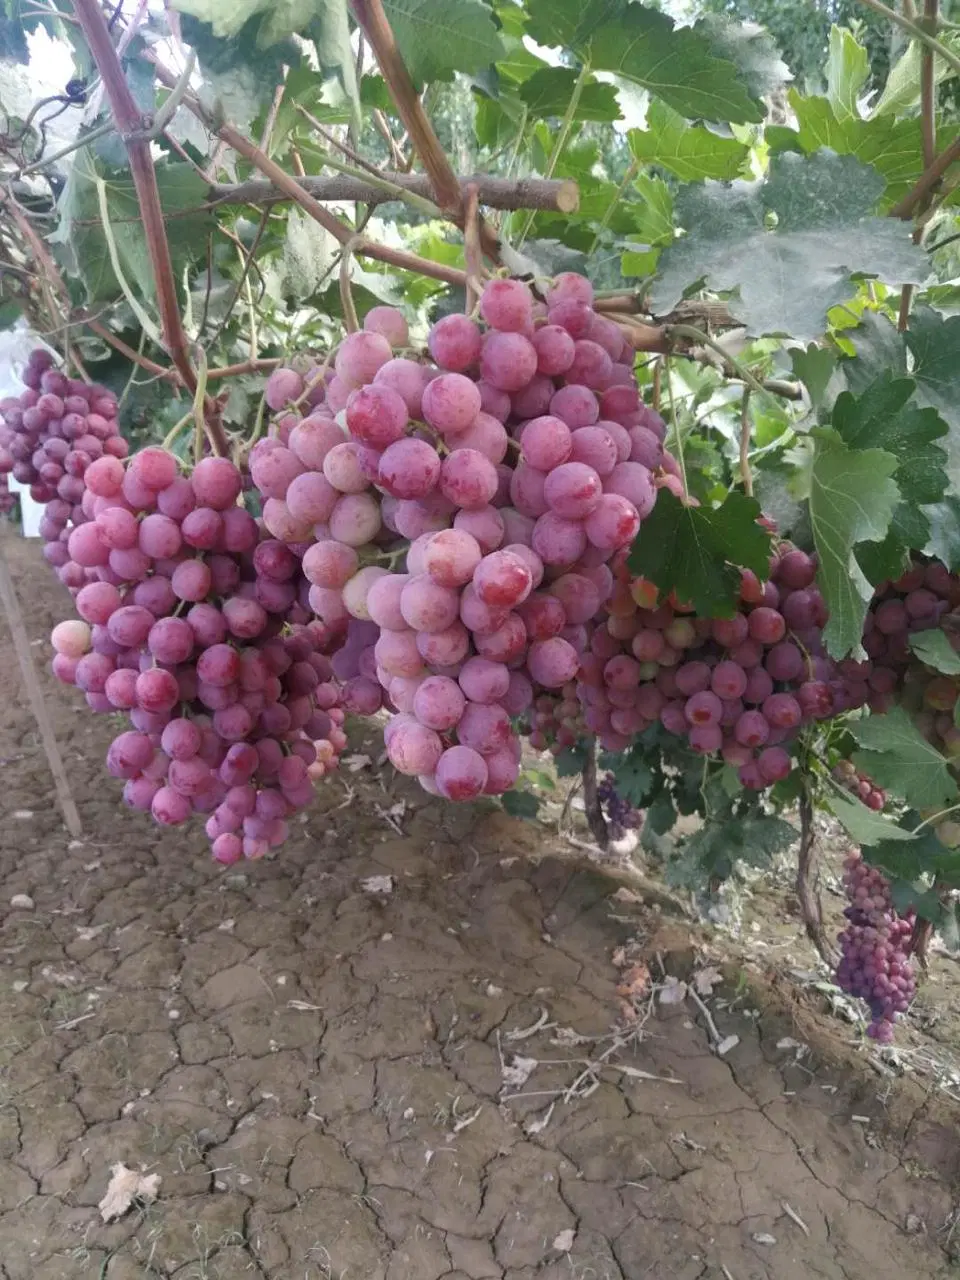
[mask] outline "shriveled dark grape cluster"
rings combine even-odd
[[[916,990],[915,976],[909,958],[909,941],[913,931],[914,912],[901,917],[893,906],[889,883],[881,871],[866,865],[858,851],[845,858],[843,881],[850,904],[843,912],[848,922],[839,936],[842,957],[837,970],[837,982],[841,989],[867,1003],[872,1014],[867,1034],[884,1045],[893,1042],[895,1018],[908,1009]]]
[[[844,760],[837,763],[832,770],[832,777],[869,808],[879,812],[886,806],[886,792],[875,784],[869,776],[858,770],[850,760]]]
[[[607,821],[611,836],[616,839],[622,837],[627,830],[636,830],[642,825],[643,814],[623,798],[616,788],[616,779],[612,773],[607,773],[598,781],[597,794]]]

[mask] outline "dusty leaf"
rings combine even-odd
[[[122,1162],[111,1166],[111,1178],[104,1196],[98,1206],[103,1221],[108,1222],[121,1218],[130,1208],[134,1202],[151,1203],[156,1200],[161,1179],[157,1174],[146,1175],[136,1170],[129,1169]]]
[[[503,1087],[513,1089],[517,1089],[522,1087],[539,1064],[539,1060],[521,1055],[514,1055],[510,1062],[504,1065],[502,1071]]]
[[[659,993],[659,1003],[667,1005],[674,1005],[682,1003],[687,994],[687,987],[685,983],[673,976],[667,976]]]

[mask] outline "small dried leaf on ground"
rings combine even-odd
[[[122,1217],[136,1201],[151,1203],[157,1199],[160,1176],[156,1174],[146,1175],[136,1170],[129,1169],[122,1162],[111,1166],[111,1178],[104,1196],[98,1204],[102,1220],[106,1223]]]
[[[394,881],[392,875],[383,875],[379,876],[371,876],[361,881],[361,889],[365,892],[371,894],[391,894],[394,886]]]
[[[672,975],[668,975],[665,979],[658,996],[659,1002],[665,1005],[677,1005],[683,1002],[687,994],[687,985]]]
[[[503,1087],[517,1089],[522,1087],[539,1064],[539,1060],[515,1054],[509,1064],[504,1064],[502,1071]]]
[[[650,985],[650,973],[648,967],[640,962],[625,969],[617,986],[617,995],[626,998],[639,999],[646,993]]]
[[[556,1251],[562,1253],[569,1253],[573,1246],[575,1239],[575,1230],[568,1228],[557,1235],[552,1243],[552,1248]]]
[[[722,982],[722,975],[719,970],[713,967],[709,967],[698,971],[693,978],[693,986],[699,995],[704,996],[712,995],[715,987]]]

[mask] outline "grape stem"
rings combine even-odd
[[[751,440],[751,424],[749,412],[749,405],[752,388],[745,385],[742,397],[739,451],[739,463],[741,479],[744,491],[748,497],[753,497],[753,486],[752,475],[749,460],[749,452]]]
[[[203,455],[206,423],[205,414],[207,375],[207,367],[205,351],[198,346],[197,351],[199,358],[197,384],[193,404],[193,414],[195,425],[194,448],[194,460],[195,464],[199,463]],[[218,452],[215,441],[211,438],[214,453]]]
[[[348,334],[359,331],[360,326],[351,287],[351,267],[353,259],[354,242],[350,240],[342,247],[339,271],[339,289],[344,318],[344,326]]]
[[[597,779],[596,740],[592,738],[588,742],[582,772],[585,812],[591,832],[599,848],[605,852],[609,849],[609,833],[598,794]]]
[[[476,183],[468,184],[464,205],[464,243],[467,284],[465,292],[465,311],[468,316],[472,314],[479,302],[483,288],[482,275],[482,250],[480,233],[479,190]]]
[[[68,778],[51,719],[37,674],[29,639],[4,549],[4,533],[0,529],[0,596],[28,695],[51,773],[66,826],[73,839],[82,840],[83,832],[80,817],[70,789]]]
[[[683,443],[678,423],[676,405],[674,397],[669,356],[665,356],[663,361],[666,373],[667,396],[672,427],[672,438],[675,448],[676,458],[681,475],[681,481],[685,498],[689,498],[689,490],[683,448]]]
[[[565,146],[576,115],[583,89],[590,71],[589,63],[585,61],[581,66],[562,120],[543,176],[547,178],[551,178]],[[535,218],[535,211],[529,211],[513,247],[519,251],[531,229]]]
[[[950,66],[954,72],[960,74],[960,58],[938,40],[926,26],[926,19],[923,24],[905,17],[879,0],[859,0],[859,3],[886,18],[923,44]]]
[[[809,787],[805,786],[799,800],[799,812],[801,828],[796,885],[796,891],[802,917],[807,934],[822,959],[831,966],[835,965],[836,957],[826,935],[823,922],[822,906],[817,888],[819,852],[814,824],[814,806]]]
[[[665,331],[669,336],[683,337],[709,348],[721,356],[727,366],[733,369],[737,376],[748,388],[760,394],[767,394],[767,388],[741,363],[733,358],[725,348],[707,333],[693,326],[682,324],[665,325]]]

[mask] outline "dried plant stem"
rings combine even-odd
[[[40,734],[43,747],[54,782],[60,807],[69,833],[76,840],[82,839],[83,831],[78,811],[70,788],[66,771],[35,667],[28,634],[24,622],[11,573],[6,559],[4,543],[6,537],[0,530],[0,598],[11,634],[29,700]]]

